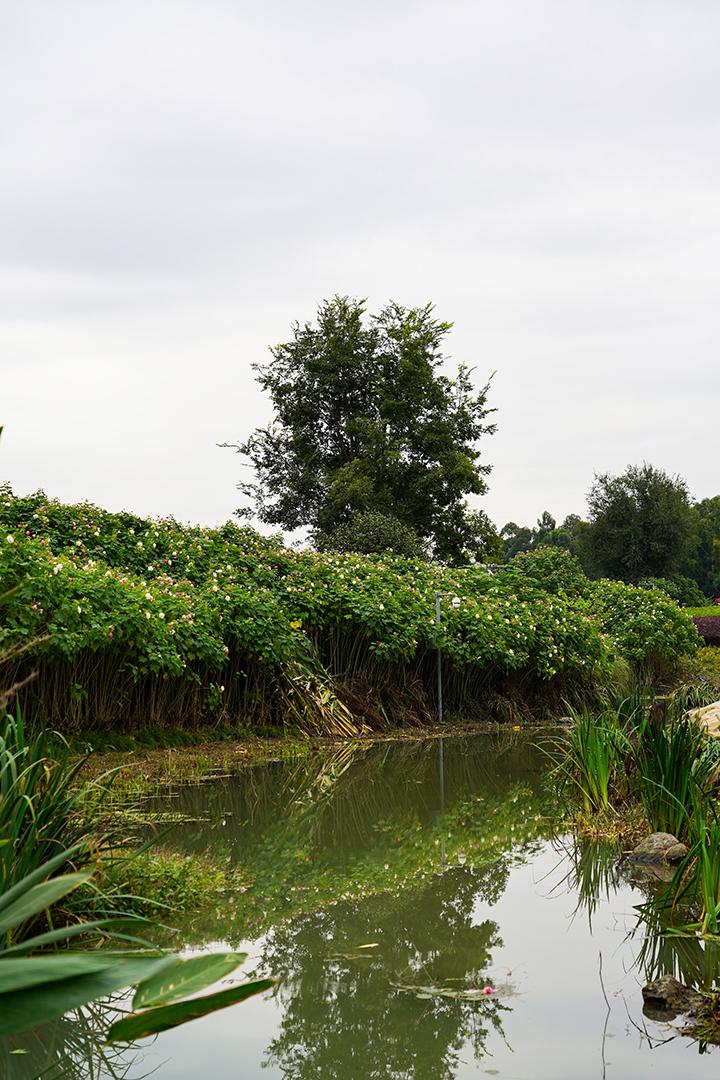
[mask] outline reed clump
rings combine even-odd
[[[556,774],[566,792],[581,802],[587,824],[597,815],[627,817],[636,806],[642,810],[642,819],[634,813],[635,822],[642,821],[647,831],[672,833],[680,839],[692,840],[696,833],[693,812],[697,798],[703,804],[712,799],[720,766],[720,747],[706,736],[702,729],[687,717],[689,697],[679,693],[668,699],[655,700],[650,691],[640,689],[633,694],[608,700],[599,713],[569,708],[572,724],[565,741],[558,744],[563,755]]]

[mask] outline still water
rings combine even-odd
[[[176,821],[173,842],[191,850],[220,852],[235,872],[236,885],[182,932],[185,951],[229,946],[250,956],[232,978],[273,974],[281,979],[275,991],[123,1050],[92,1074],[179,1080],[249,1078],[298,1080],[382,1078],[427,1080],[491,1076],[529,1080],[598,1077],[704,1078],[718,1075],[720,1051],[705,1051],[678,1031],[683,1021],[659,1022],[643,1014],[641,986],[664,971],[703,982],[705,958],[700,946],[686,942],[680,955],[638,921],[636,909],[657,887],[607,846],[578,846],[556,835],[557,806],[547,779],[553,738],[511,733],[494,737],[403,742],[356,748],[343,746],[289,763],[277,762],[151,800],[145,811],[155,822]]]

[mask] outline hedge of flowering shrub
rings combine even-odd
[[[616,654],[636,663],[659,651],[670,661],[692,652],[699,641],[691,620],[665,595],[610,582],[589,583],[568,552],[548,548],[521,555],[492,575],[482,568],[454,569],[398,557],[299,551],[231,522],[218,529],[183,526],[172,519],[153,520],[107,512],[87,503],[69,507],[39,493],[18,499],[7,486],[0,488],[0,594],[12,589],[2,608],[0,647],[36,640],[25,663],[39,659],[42,673],[33,691],[55,723],[71,709],[85,722],[117,723],[132,712],[132,721],[179,719],[179,714],[241,717],[256,708],[272,706],[283,686],[298,686],[294,671],[316,671],[336,679],[411,676],[432,686],[433,642],[440,645],[449,672],[472,674],[476,684],[514,672],[547,684],[554,679],[601,678]],[[444,593],[440,626],[435,622],[435,591]],[[461,602],[457,611],[448,600],[457,594]]]
[[[611,639],[618,655],[631,662],[642,664],[656,657],[671,661],[693,654],[701,642],[691,617],[680,608],[676,601],[660,590],[650,590],[610,580],[603,580],[593,583],[586,610],[597,616]]]

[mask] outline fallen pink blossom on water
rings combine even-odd
[[[487,995],[497,992],[494,987],[487,986],[483,988],[483,992]]]

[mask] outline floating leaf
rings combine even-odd
[[[492,1000],[500,996],[510,996],[515,992],[510,985],[504,985],[500,987],[478,987],[474,986],[467,988],[453,989],[440,985],[419,985],[396,983],[391,983],[396,989],[413,994],[418,998],[425,999],[436,997],[457,1000],[472,1001],[476,1002],[486,1000]]]

